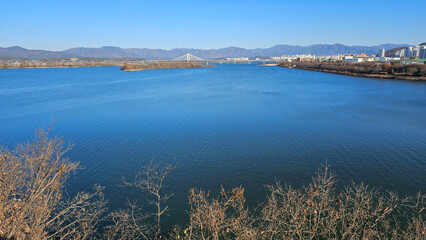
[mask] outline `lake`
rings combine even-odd
[[[217,193],[221,185],[227,188],[243,185],[249,205],[254,206],[265,198],[265,185],[279,181],[299,186],[307,184],[319,167],[327,162],[338,179],[338,187],[352,182],[364,182],[377,188],[395,191],[403,195],[426,190],[426,84],[422,83],[362,78],[276,67],[261,67],[254,64],[222,64],[215,68],[152,70],[136,72],[124,72],[115,67],[44,69],[0,69],[0,145],[12,148],[15,144],[31,140],[35,129],[55,123],[54,136],[63,136],[66,142],[75,144],[67,156],[72,160],[79,161],[85,168],[71,178],[67,187],[71,196],[80,191],[90,191],[94,183],[103,184],[110,209],[125,206],[126,199],[137,199],[146,207],[145,196],[131,188],[119,187],[121,177],[131,178],[143,165],[151,161],[163,164],[178,161],[182,167],[175,170],[167,182],[167,191],[176,193],[169,203],[171,209],[166,224],[173,224],[186,218],[187,195],[189,188],[196,187]]]

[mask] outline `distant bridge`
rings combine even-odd
[[[203,61],[207,61],[201,58],[196,56],[189,53],[188,53],[184,55],[176,58],[171,61],[184,61],[188,62],[193,61],[198,62]]]
[[[253,62],[258,62],[264,64],[271,64],[279,62],[278,60],[267,59],[247,60],[242,61],[224,60],[218,60],[220,59],[214,60],[207,60],[191,54],[189,53],[185,54],[172,60],[173,61],[194,62],[204,62],[208,63],[208,62],[225,63],[235,63],[233,64],[242,63],[247,63],[249,64]]]

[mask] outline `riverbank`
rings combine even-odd
[[[407,65],[372,62],[361,63],[339,62],[317,62],[280,62],[277,66],[288,68],[293,68],[305,70],[315,71],[361,77],[388,79],[394,79],[412,81],[426,81],[426,65],[414,64]]]
[[[0,64],[0,69],[11,69],[32,68],[66,68],[87,67],[95,67],[114,66],[121,66],[122,64],[123,63],[113,62],[74,62],[76,63],[70,62],[40,62],[32,63],[20,62],[22,63],[12,64]]]
[[[125,64],[121,66],[120,70],[125,71],[139,71],[144,70],[161,69],[165,69],[186,68],[198,68],[213,67],[216,65],[207,64],[203,65],[202,63],[188,62],[150,62],[152,63],[143,64],[139,63],[131,64]]]

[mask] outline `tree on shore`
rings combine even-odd
[[[163,194],[162,191],[165,186],[164,182],[167,176],[178,166],[177,163],[173,165],[169,164],[163,167],[160,166],[151,162],[149,164],[142,168],[142,171],[138,172],[135,176],[132,182],[128,182],[123,176],[122,183],[126,186],[130,186],[135,187],[140,190],[147,192],[154,197],[154,200],[150,201],[149,200],[149,204],[154,205],[157,211],[154,213],[155,219],[155,239],[162,239],[161,222],[161,218],[168,210],[168,206],[163,206],[162,204],[172,197],[174,193],[170,194]]]
[[[12,151],[5,149],[0,150],[0,238],[13,239],[86,239],[95,237],[97,225],[101,219],[100,217],[105,210],[106,202],[103,197],[102,187],[96,185],[94,193],[80,193],[72,199],[64,198],[64,189],[67,177],[80,167],[78,163],[69,161],[64,155],[72,146],[63,147],[63,140],[59,138],[48,139],[48,131],[40,130],[36,134],[36,138],[34,142],[18,146]]]

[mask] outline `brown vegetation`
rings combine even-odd
[[[72,162],[63,156],[71,147],[63,148],[63,142],[61,138],[48,139],[46,131],[39,131],[35,142],[19,146],[13,151],[4,150],[0,151],[0,238],[11,239],[86,239],[94,237],[96,233],[95,228],[105,210],[105,202],[102,192],[102,187],[96,185],[94,193],[80,193],[72,199],[64,198],[64,187],[68,176],[79,167],[78,163]]]
[[[395,193],[389,192],[384,193],[363,184],[352,183],[342,191],[336,191],[334,178],[327,165],[317,173],[310,184],[299,189],[277,183],[266,187],[268,193],[265,200],[257,209],[251,210],[245,205],[244,188],[238,187],[227,192],[223,187],[217,197],[211,196],[209,192],[193,189],[189,190],[189,223],[182,227],[176,226],[169,234],[161,229],[161,216],[169,209],[164,203],[171,195],[163,195],[164,181],[176,165],[161,167],[152,163],[136,174],[133,181],[122,180],[124,186],[131,186],[149,193],[155,199],[151,202],[158,210],[151,214],[145,213],[134,203],[129,202],[127,209],[121,209],[108,213],[102,192],[103,188],[96,185],[93,193],[80,193],[70,200],[64,197],[64,185],[68,176],[78,168],[78,163],[71,162],[63,156],[71,147],[63,148],[63,142],[60,138],[49,139],[46,131],[39,131],[35,142],[19,146],[14,151],[0,150],[0,239],[171,239],[356,239],[426,239],[425,208],[425,195],[420,193],[409,198],[399,198]]]
[[[283,67],[300,69],[333,73],[356,76],[397,79],[426,81],[426,66],[421,64],[413,64],[405,65],[397,63],[393,63],[365,62],[361,63],[339,62],[302,61],[301,61],[299,62],[283,62],[279,63],[279,66]]]
[[[162,69],[183,68],[197,68],[210,67],[214,67],[215,65],[208,64],[204,65],[202,63],[190,62],[149,62],[151,63],[143,64],[137,63],[133,64],[127,63],[121,66],[121,70],[126,71],[136,71],[154,69]]]

